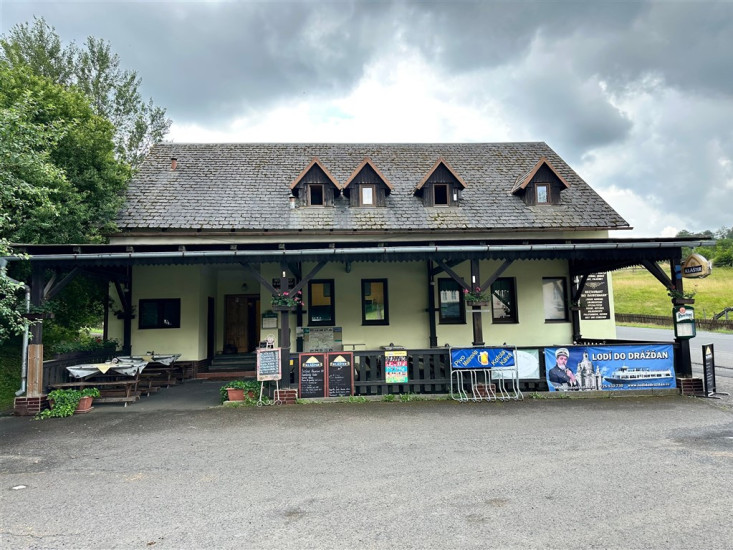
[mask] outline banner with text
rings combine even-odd
[[[674,370],[674,354],[672,345],[644,344],[629,346],[586,346],[550,347],[544,349],[547,382],[550,391],[635,390],[676,389],[676,380]]]

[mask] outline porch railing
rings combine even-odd
[[[384,351],[380,350],[354,351],[355,377],[354,385],[356,395],[376,395],[418,393],[424,394],[435,393],[448,393],[450,389],[450,369],[449,354],[447,349],[420,349],[416,350],[408,350],[408,382],[403,384],[385,384],[384,359]]]

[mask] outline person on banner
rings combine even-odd
[[[569,356],[569,352],[567,348],[559,348],[555,351],[556,365],[549,371],[548,376],[549,380],[556,388],[565,387],[569,389],[578,389],[578,383],[576,378],[572,371],[568,368],[567,364]]]

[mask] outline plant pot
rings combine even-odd
[[[297,306],[277,305],[273,305],[271,310],[278,312],[285,312],[294,311]]]
[[[244,390],[240,388],[241,389],[233,388],[227,388],[228,398],[229,401],[244,401]]]
[[[471,306],[480,307],[486,307],[490,304],[489,303],[488,301],[470,301],[472,302],[467,302],[467,305]]]
[[[82,414],[88,412],[92,409],[93,397],[89,396],[85,396],[80,399],[74,414]]]
[[[676,305],[693,305],[695,302],[694,298],[674,298],[673,300],[673,304]]]

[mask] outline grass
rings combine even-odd
[[[20,344],[16,345],[8,344],[0,347],[0,412],[13,408],[15,393],[20,387],[21,379],[21,357]]]
[[[644,268],[630,268],[613,272],[612,277],[616,313],[657,315],[670,316],[672,307],[670,299],[661,283]],[[694,308],[698,318],[710,318],[727,307],[733,307],[733,268],[723,267],[714,268],[712,275],[704,279],[684,279],[684,285],[685,291],[696,291]],[[668,274],[668,267],[662,266]]]

